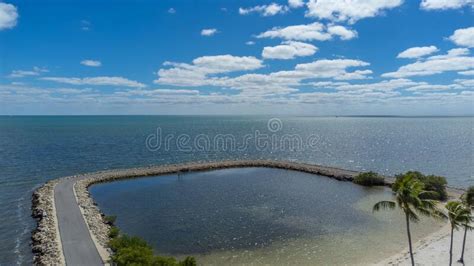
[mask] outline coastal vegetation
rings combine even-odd
[[[446,188],[447,182],[445,177],[432,175],[424,175],[417,171],[408,171],[407,173],[401,174],[395,176],[396,180],[392,187],[393,191],[397,191],[400,184],[405,177],[409,176],[413,179],[419,180],[424,186],[424,190],[431,192],[429,193],[425,193],[419,196],[424,199],[428,199],[444,201],[447,199],[447,193]]]
[[[451,228],[450,248],[449,251],[449,265],[453,265],[452,264],[453,238],[454,230],[458,230],[462,226],[469,228],[473,228],[469,224],[472,220],[470,212],[470,208],[469,208],[459,201],[450,201],[445,206],[448,213],[448,217],[450,222]]]
[[[425,184],[412,172],[405,173],[407,174],[397,176],[396,184],[392,188],[395,195],[395,201],[380,201],[373,206],[373,211],[375,212],[384,209],[395,209],[397,206],[404,212],[405,216],[407,232],[409,248],[411,262],[413,266],[415,266],[410,228],[410,221],[417,223],[420,219],[418,214],[439,218],[444,218],[445,214],[437,208],[437,201],[431,199],[429,195],[434,193],[431,191],[425,190]]]
[[[114,264],[119,266],[132,265],[157,266],[193,266],[197,265],[195,258],[188,256],[183,261],[179,261],[172,257],[157,256],[153,254],[153,248],[144,240],[135,236],[129,236],[120,232],[118,228],[113,225],[115,218],[110,216],[104,217],[104,221],[112,223],[112,225],[109,231],[109,238],[110,236],[109,246],[113,252],[111,259]]]
[[[385,181],[383,177],[376,173],[371,171],[367,172],[364,172],[359,174],[354,178],[353,182],[360,185],[367,186],[380,186],[385,184]]]
[[[462,199],[462,203],[464,204],[465,208],[471,212],[474,207],[474,186],[470,186],[467,191],[467,192],[463,194]],[[472,227],[470,227],[468,223],[464,223],[466,224],[463,224],[464,228],[464,232],[463,239],[461,256],[458,262],[463,263],[464,263],[464,255],[466,239],[467,235],[467,231],[472,229]]]

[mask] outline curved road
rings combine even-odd
[[[76,178],[72,179],[65,179],[61,181],[55,186],[54,193],[54,199],[61,241],[66,264],[69,265],[104,265],[104,264],[94,243],[87,227],[73,191],[73,185],[79,179]]]

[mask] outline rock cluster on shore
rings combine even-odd
[[[57,233],[57,223],[54,210],[54,187],[60,181],[57,179],[48,182],[39,188],[33,193],[32,200],[32,216],[37,222],[37,227],[32,233],[31,240],[32,238],[32,249],[34,256],[33,261],[35,265],[59,265],[63,264],[61,247],[60,246],[59,237]]]
[[[95,203],[91,197],[88,190],[89,183],[91,179],[87,178],[88,179],[82,179],[76,182],[74,189],[76,194],[76,198],[81,209],[87,225],[92,234],[94,235],[99,245],[110,254],[112,252],[107,248],[109,239],[108,234],[110,229],[110,225],[106,223],[104,215],[100,211]]]

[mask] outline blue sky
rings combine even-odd
[[[474,0],[425,0],[421,1],[379,0],[330,1],[325,0],[256,1],[116,1],[49,1],[28,0],[0,2],[0,114],[279,114],[314,115],[474,115],[474,58],[472,54],[474,46]]]

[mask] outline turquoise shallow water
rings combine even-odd
[[[100,170],[199,160],[211,160],[241,158],[281,159],[329,165],[358,170],[375,170],[389,175],[412,169],[446,176],[451,185],[464,187],[474,184],[473,141],[474,118],[408,118],[280,117],[281,123],[268,128],[269,117],[211,117],[135,116],[63,117],[59,116],[41,117],[11,117],[1,116],[0,121],[0,240],[0,265],[28,264],[32,261],[29,243],[30,232],[34,227],[34,222],[30,217],[30,202],[33,189],[49,179],[74,174]],[[191,140],[201,133],[212,138],[219,134],[233,134],[239,144],[246,135],[258,131],[263,134],[281,136],[287,134],[297,134],[306,141],[311,135],[316,136],[315,146],[310,149],[291,149],[280,146],[273,148],[262,148],[253,144],[244,149],[224,149],[212,146],[207,149],[178,150],[176,145],[154,151],[147,148],[146,140],[149,135],[156,133],[158,126],[167,135],[188,134]]]

